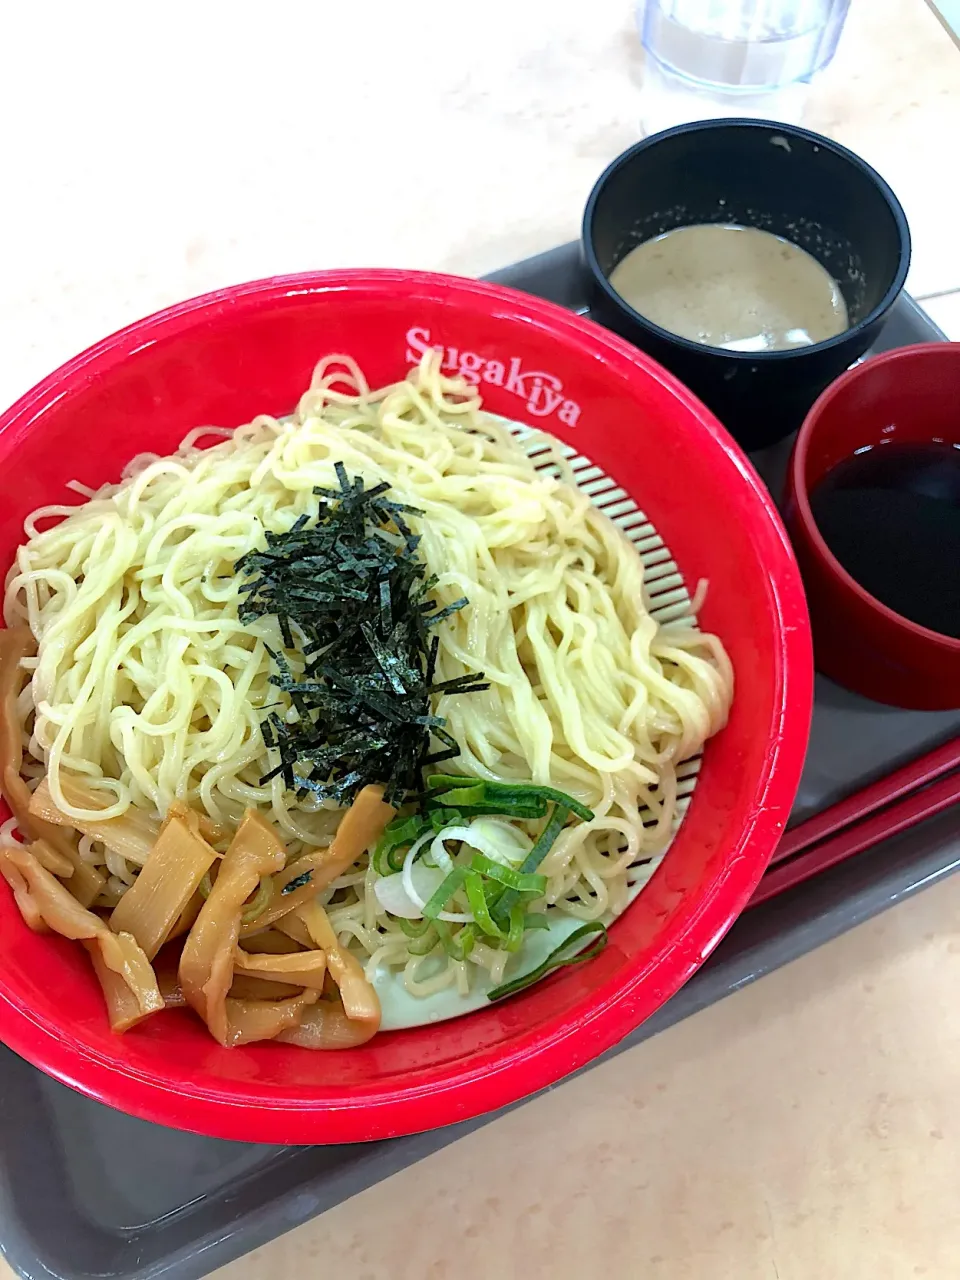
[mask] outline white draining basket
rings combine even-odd
[[[553,437],[525,426],[504,420],[540,473],[563,478],[562,469],[555,459],[560,455],[578,487],[589,496],[592,504],[618,526],[635,548],[644,566],[644,581],[652,617],[661,625],[669,624],[697,628],[691,597],[670,551],[654,526],[628,493],[589,458]],[[688,808],[701,766],[702,751],[678,765],[678,799],[675,832]],[[636,879],[631,875],[631,885],[646,883],[663,857],[663,853],[635,864]]]

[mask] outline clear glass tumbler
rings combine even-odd
[[[646,57],[644,84],[644,127],[648,133],[676,124],[705,118],[745,116],[800,122],[809,81],[832,59],[851,0],[637,0],[637,22]]]

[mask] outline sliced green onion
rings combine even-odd
[[[452,956],[452,939],[450,927],[447,923],[437,920],[431,922],[433,932],[436,934],[438,941],[442,946],[444,951],[447,955]]]
[[[488,816],[502,816],[512,819],[534,821],[542,818],[547,814],[548,805],[546,801],[540,798],[535,798],[498,801],[486,801],[464,810],[467,817]]]
[[[428,920],[422,920],[410,919],[403,917],[395,917],[397,923],[401,929],[408,937],[415,938],[421,937],[428,932],[431,927],[431,922]]]
[[[546,891],[547,877],[533,873],[523,873],[497,862],[481,853],[475,853],[471,861],[471,869],[488,879],[515,890],[519,893],[540,896]]]
[[[521,874],[528,874],[536,871],[552,848],[567,820],[568,812],[564,807],[558,804],[554,809],[547,823],[533,847],[526,856],[518,869]]]
[[[523,797],[515,799],[490,801],[483,799],[470,803],[458,800],[458,808],[465,818],[480,816],[502,816],[519,819],[532,820],[543,817],[546,813],[548,806],[546,801],[537,797]],[[428,798],[427,804],[433,813],[432,806],[442,804],[455,794],[459,796],[464,792],[448,792],[435,799]]]
[[[568,810],[561,805],[557,804],[536,842],[518,869],[521,874],[528,874],[536,870],[550,851],[565,823],[568,815]],[[492,908],[492,917],[502,930],[508,926],[510,909],[517,901],[519,896],[516,890],[506,887]]]
[[[573,813],[583,821],[592,821],[594,812],[570,795],[552,787],[524,783],[474,782],[461,776],[437,774],[427,779],[428,790],[439,794],[435,798],[427,796],[427,804],[446,803],[449,792],[475,793],[477,787],[482,788],[482,799],[472,800],[463,806],[473,811],[520,816],[543,817],[546,811],[546,804],[552,802]],[[514,811],[520,808],[536,809],[536,812],[524,816]]]
[[[476,927],[471,924],[465,924],[451,939],[451,956],[457,960],[465,960],[472,952],[476,939]]]
[[[468,805],[461,805],[460,809],[465,818],[484,816],[501,816],[521,820],[535,820],[545,816],[548,806],[546,801],[538,798],[505,801],[483,801]]]
[[[434,927],[437,932],[441,943],[446,954],[456,961],[463,961],[468,957],[473,948],[476,938],[476,932],[473,924],[466,924],[454,935],[446,922],[438,920],[434,922]]]
[[[537,912],[529,911],[524,916],[524,930],[542,930],[551,928],[551,921],[544,912]]]
[[[486,799],[491,802],[502,799],[525,796],[529,797],[536,796],[547,802],[552,802],[573,813],[583,821],[592,821],[595,815],[593,811],[572,796],[554,788],[532,784],[514,784],[486,783]]]
[[[386,875],[401,871],[406,850],[422,834],[425,824],[424,818],[419,814],[408,817],[393,819],[381,835],[374,852],[374,866],[379,875]]]
[[[392,876],[403,869],[403,861],[412,845],[427,831],[439,832],[461,816],[453,809],[439,809],[432,813],[417,813],[408,818],[394,818],[377,842],[374,852],[374,867],[379,876]]]
[[[465,871],[464,881],[468,903],[477,925],[483,933],[498,940],[502,938],[504,932],[494,921],[491,915],[482,877],[476,870]]]
[[[580,926],[552,951],[543,963],[527,974],[494,988],[487,993],[490,1001],[499,1000],[525,989],[558,968],[588,961],[600,953],[607,944],[608,938],[606,927],[597,920]],[[577,954],[570,956],[565,956],[571,947],[586,938],[595,935],[595,941]]]
[[[422,912],[424,917],[433,920],[443,911],[447,903],[453,895],[463,884],[466,873],[465,869],[461,867],[455,867],[440,884],[423,907]]]
[[[453,807],[470,806],[482,802],[484,795],[485,785],[482,781],[477,783],[452,789],[444,793],[439,803]]]
[[[389,849],[399,844],[412,844],[421,832],[423,823],[420,813],[405,817],[396,817],[388,824],[378,842],[377,849]]]
[[[427,955],[439,945],[441,940],[438,934],[435,921],[425,932],[421,937],[411,939],[408,944],[407,949],[411,955],[420,956]]]
[[[212,880],[209,872],[206,872],[202,878],[199,885],[199,891],[204,899],[208,898],[212,890]]]
[[[445,807],[429,813],[394,819],[386,828],[374,851],[374,866],[378,874],[384,876],[400,872],[410,846],[428,830],[438,833],[446,826],[463,821],[458,811]]]
[[[524,935],[524,921],[526,913],[521,904],[517,903],[511,908],[509,930],[505,941],[506,951],[515,952],[519,950],[522,944]]]
[[[467,958],[473,950],[476,934],[474,927],[472,925],[468,925],[460,932],[466,936],[463,939],[459,933],[457,936],[456,942],[461,945],[463,959]]]
[[[462,815],[457,809],[443,808],[432,811],[429,815],[429,823],[435,833],[439,833],[445,827],[451,825],[460,825],[463,821]]]
[[[256,894],[252,902],[245,907],[241,914],[241,920],[244,925],[251,923],[264,913],[272,901],[274,884],[272,877],[267,876],[262,878]]]
[[[387,852],[385,859],[387,869],[386,874],[395,874],[401,872],[409,846],[405,845],[400,846],[398,845]]]
[[[447,791],[456,788],[463,787],[470,784],[471,780],[463,776],[439,774],[430,775],[427,779],[428,790],[435,791]]]

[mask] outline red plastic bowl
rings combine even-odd
[[[809,495],[831,470],[862,447],[888,444],[944,442],[960,446],[960,344],[939,342],[894,349],[851,369],[823,393],[811,408],[797,438],[788,469],[785,503],[789,530],[803,574],[810,604],[817,668],[839,683],[874,700],[906,708],[934,710],[960,708],[960,640],[937,633],[898,614],[864,589],[836,560],[817,527]],[[958,589],[956,583],[945,582],[944,590]]]
[[[411,1031],[384,1034],[362,1049],[325,1055],[267,1043],[229,1050],[219,1047],[191,1014],[168,1012],[123,1037],[110,1033],[95,977],[79,946],[29,932],[5,889],[0,895],[0,1039],[32,1063],[89,1096],[149,1120],[227,1139],[281,1143],[343,1142],[391,1137],[463,1120],[516,1101],[590,1062],[653,1013],[695,972],[748,901],[784,828],[799,779],[811,712],[812,670],[808,621],[798,570],[771,500],[738,448],[704,407],[663,369],[609,332],[545,302],[502,288],[450,277],[389,271],[341,271],[270,279],[226,289],[173,307],[119,332],[59,369],[0,418],[0,561],[10,563],[25,514],[41,503],[63,499],[65,481],[105,482],[138,450],[169,451],[196,424],[241,424],[259,411],[290,412],[321,354],[343,350],[357,357],[374,386],[401,377],[424,344],[442,344],[475,368],[474,356],[503,363],[504,386],[483,385],[490,410],[548,429],[585,452],[633,494],[664,536],[688,582],[710,579],[702,623],[723,636],[739,676],[729,727],[708,745],[693,803],[668,857],[638,900],[613,927],[607,951],[589,964],[568,969],[522,995],[466,1017]]]

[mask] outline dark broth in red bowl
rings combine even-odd
[[[841,684],[879,702],[916,709],[954,709],[960,701],[960,343],[931,343],[893,350],[850,369],[818,398],[800,430],[789,465],[786,495],[787,523],[802,570],[811,612],[817,668]]]
[[[909,444],[891,443],[865,447],[830,471],[810,495],[810,505],[818,527],[833,555],[850,575],[882,603],[916,624],[952,638],[960,638],[960,446],[942,442]]]

